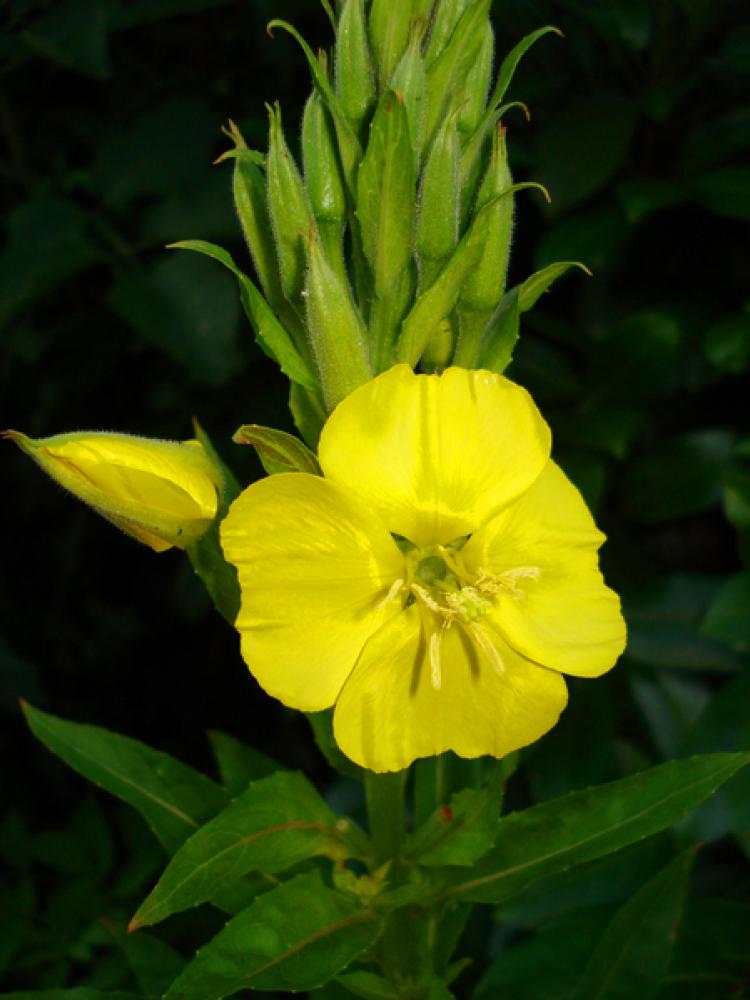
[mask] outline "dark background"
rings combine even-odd
[[[608,580],[624,593],[632,644],[623,664],[596,687],[574,682],[566,721],[531,752],[513,793],[518,804],[605,779],[686,752],[715,693],[742,682],[748,649],[750,478],[748,363],[750,356],[750,167],[750,26],[742,2],[612,0],[608,3],[505,1],[494,12],[500,54],[543,23],[562,27],[566,39],[547,36],[526,56],[509,95],[530,105],[532,122],[512,111],[507,118],[510,155],[516,178],[542,180],[554,196],[551,210],[535,194],[519,196],[512,282],[558,258],[584,261],[595,277],[572,272],[528,316],[510,375],[529,387],[554,428],[557,455],[593,506],[610,538],[604,559]],[[330,25],[314,0],[51,0],[5,0],[0,45],[0,167],[4,232],[0,261],[0,425],[38,436],[88,427],[186,439],[195,414],[244,483],[260,474],[253,456],[229,440],[239,423],[254,422],[289,429],[285,379],[253,343],[231,279],[212,261],[162,248],[183,237],[212,240],[246,260],[231,203],[231,166],[210,164],[229,144],[218,127],[232,116],[255,148],[266,148],[264,101],[280,100],[291,143],[309,87],[305,62],[291,38],[264,33],[271,16],[287,17],[315,47],[330,44]],[[0,826],[0,852],[10,872],[0,903],[9,920],[0,943],[0,982],[5,989],[74,985],[123,986],[128,976],[98,917],[126,918],[158,869],[162,857],[137,819],[54,760],[27,732],[16,704],[19,694],[54,714],[112,728],[211,770],[206,729],[224,729],[329,785],[331,778],[304,721],[261,693],[239,657],[235,635],[216,614],[181,553],[156,554],[122,536],[48,481],[8,443],[2,448],[2,575],[0,582],[0,767],[5,792]],[[703,878],[722,891],[747,891],[750,815],[709,828]],[[168,932],[189,945],[194,927],[190,915]]]

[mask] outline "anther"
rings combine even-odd
[[[439,691],[442,685],[442,664],[441,649],[442,645],[443,629],[436,629],[431,632],[429,646],[429,654],[431,673],[431,682],[434,690]]]
[[[391,586],[385,597],[376,605],[376,609],[379,610],[385,607],[398,597],[406,582],[402,578],[398,578]]]
[[[487,659],[498,674],[502,675],[505,671],[505,664],[499,651],[480,624],[472,623],[467,626],[475,640]]]

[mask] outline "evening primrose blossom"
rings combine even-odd
[[[12,440],[52,478],[126,533],[159,552],[175,547],[185,549],[210,527],[218,508],[218,495],[223,483],[222,474],[199,441],[165,441],[118,433],[82,431],[35,439],[10,429],[2,435]]]
[[[550,457],[550,431],[527,392],[501,375],[453,367],[438,375],[417,375],[401,364],[355,390],[333,412],[323,430],[318,451],[323,477],[302,473],[278,474],[249,486],[233,504],[220,532],[225,555],[238,569],[243,602],[236,623],[245,660],[263,688],[288,706],[311,712],[334,706],[334,737],[345,755],[373,771],[399,771],[417,758],[452,750],[462,757],[502,756],[537,739],[555,724],[568,699],[563,674],[593,677],[611,668],[625,646],[625,629],[617,596],[603,584],[596,552],[604,540],[577,490]]]

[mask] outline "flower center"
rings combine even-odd
[[[521,566],[496,574],[482,568],[476,573],[468,571],[459,551],[467,539],[461,539],[454,543],[418,548],[403,540],[398,544],[406,556],[406,579],[396,580],[385,601],[405,597],[404,606],[418,605],[427,644],[433,688],[440,689],[442,682],[442,643],[445,632],[454,626],[463,629],[495,671],[501,672],[505,670],[492,624],[482,621],[498,599],[504,597],[519,601],[527,595],[518,582],[524,579],[537,580],[540,572],[537,566]]]

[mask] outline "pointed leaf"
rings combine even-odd
[[[357,900],[327,887],[317,872],[299,876],[261,896],[247,909],[229,922],[215,938],[202,949],[166,994],[167,1000],[189,997],[193,1000],[217,1000],[243,989],[303,991],[321,986],[372,945],[380,933],[380,922],[376,914],[363,908]]]
[[[519,290],[519,306],[520,312],[525,312],[532,308],[541,296],[552,284],[557,279],[573,267],[577,267],[584,271],[587,275],[591,276],[591,272],[583,263],[572,261],[558,262],[550,265],[532,275],[521,284]]]
[[[470,227],[432,285],[418,297],[414,305],[404,320],[396,350],[397,360],[404,361],[414,367],[418,362],[433,332],[442,319],[446,317],[456,305],[462,284],[482,254],[485,220],[497,201],[525,188],[540,188],[536,183],[527,182],[515,185],[501,195],[489,201],[475,217]]]
[[[449,804],[439,806],[427,822],[408,838],[404,847],[404,853],[416,863],[430,867],[441,867],[445,865],[471,865],[489,850],[495,841],[498,830],[501,799],[500,791],[501,775],[500,771],[485,789],[465,789],[452,796]]]
[[[514,349],[520,334],[520,319],[519,290],[517,286],[505,295],[498,310],[486,330],[480,352],[479,366],[502,374],[510,363]]]
[[[104,925],[111,934],[124,955],[140,987],[146,995],[161,996],[186,965],[186,960],[169,945],[155,937],[144,932],[129,935],[125,926],[108,920],[102,919]]]
[[[172,853],[198,828],[229,801],[226,792],[209,778],[166,754],[152,749],[144,744],[97,727],[75,723],[51,716],[24,702],[23,709],[30,728],[36,737],[70,766],[96,784],[125,801],[141,814],[167,850]]]
[[[196,575],[201,579],[216,609],[229,624],[234,624],[240,607],[240,592],[236,567],[226,561],[220,544],[218,523],[220,516],[201,537],[187,547],[186,551]]]
[[[536,41],[545,35],[552,32],[562,37],[562,32],[554,26],[546,26],[527,35],[510,51],[501,64],[493,93],[489,103],[490,108],[499,105],[506,93],[518,65],[523,56]]]
[[[212,749],[218,765],[222,783],[232,797],[244,792],[250,783],[269,776],[282,768],[276,761],[231,735],[220,731],[210,731],[208,734]]]
[[[313,475],[321,475],[321,471],[315,454],[298,438],[288,433],[252,424],[241,426],[232,437],[237,444],[246,444],[254,447],[266,472],[270,475],[287,472],[304,472]]]
[[[289,334],[276,318],[271,308],[253,282],[238,268],[230,254],[217,245],[202,240],[185,240],[169,245],[169,249],[188,249],[204,254],[218,261],[234,273],[239,282],[241,302],[255,333],[258,344],[266,354],[278,363],[284,373],[292,380],[312,390],[317,390],[317,382],[309,367],[300,355]]]
[[[592,954],[574,1000],[630,1000],[633,996],[643,1000],[653,1000],[659,993],[670,962],[687,886],[695,856],[695,849],[691,848],[680,855],[647,883],[621,907],[605,929]]]
[[[477,865],[469,878],[455,874],[446,877],[441,897],[497,902],[518,894],[536,879],[600,857],[668,827],[696,807],[750,760],[749,753],[713,754],[669,762],[626,778],[569,795],[506,817],[500,821],[496,845]]]
[[[170,862],[156,886],[138,910],[131,923],[131,929],[156,923],[177,912],[206,901],[245,874],[261,871],[269,874],[287,869],[303,860],[318,855],[349,857],[355,853],[347,838],[355,828],[349,820],[338,819],[304,776],[296,772],[278,772],[251,785],[248,789],[188,840]]]
[[[279,27],[293,36],[302,49],[309,66],[314,83],[323,97],[334,123],[345,180],[350,191],[354,191],[356,169],[362,158],[362,150],[356,135],[350,124],[336,95],[321,65],[304,39],[292,25],[282,19],[272,19],[266,27],[270,35],[275,27]]]

